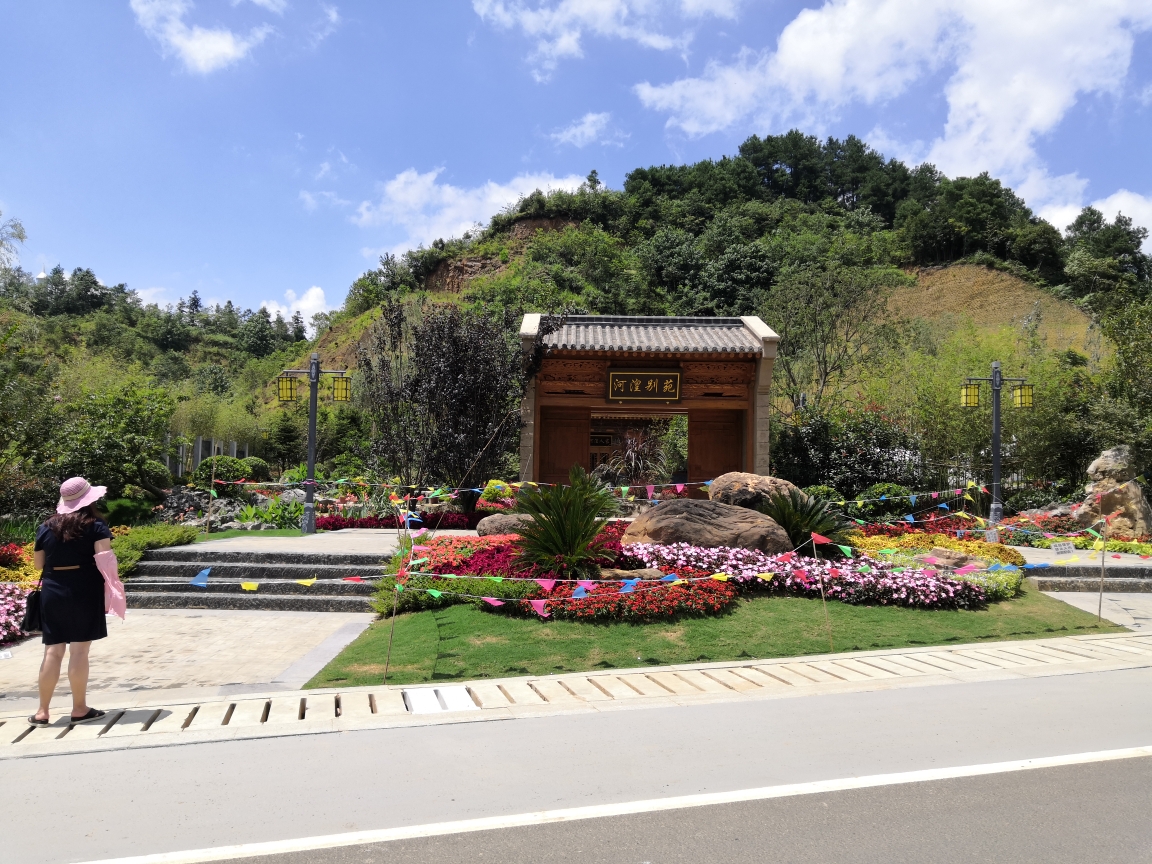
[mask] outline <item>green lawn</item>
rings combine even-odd
[[[304,536],[300,529],[273,529],[257,531],[239,530],[215,531],[210,534],[201,534],[195,539],[197,543],[236,537],[293,537]]]
[[[397,616],[389,682],[398,684],[683,663],[827,653],[829,645],[820,600],[785,597],[762,597],[740,602],[733,613],[716,618],[692,618],[663,624],[600,624],[505,617],[462,605]],[[1033,590],[980,611],[932,611],[828,603],[836,651],[846,651],[1116,632],[1124,629]],[[354,686],[381,683],[388,643],[389,621],[385,618],[373,624],[305,686],[309,687]]]

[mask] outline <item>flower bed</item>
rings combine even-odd
[[[0,645],[8,643],[24,635],[20,628],[20,624],[23,618],[28,590],[20,586],[9,583],[0,583]]]
[[[40,571],[33,566],[33,543],[23,545],[9,544],[0,548],[0,553],[4,553],[4,562],[0,568],[0,583],[13,583],[24,588],[30,588],[40,579]]]
[[[968,531],[976,530],[973,521],[954,516],[946,516],[938,518],[930,518],[924,522],[908,523],[907,521],[879,522],[868,523],[853,529],[865,536],[899,537],[910,535],[947,532]]]
[[[316,529],[333,531],[354,528],[396,529],[404,526],[397,515],[350,518],[337,514],[316,517]],[[478,511],[471,514],[465,514],[452,512],[418,513],[421,527],[443,530],[474,530],[481,519],[490,514]]]
[[[1027,562],[1021,553],[1003,544],[972,540],[959,540],[954,537],[942,534],[917,533],[896,537],[880,536],[852,538],[852,546],[868,554],[873,554],[882,549],[891,548],[913,551],[927,551],[934,547],[939,547],[1002,563],[1022,566]]]

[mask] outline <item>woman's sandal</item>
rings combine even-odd
[[[50,719],[37,719],[34,715],[28,717],[28,722],[31,726],[44,727],[50,725]]]
[[[90,708],[88,712],[83,716],[79,718],[74,717],[70,717],[70,723],[74,725],[87,722],[101,718],[106,715],[106,711]]]

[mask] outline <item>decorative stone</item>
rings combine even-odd
[[[1075,508],[1074,515],[1081,525],[1089,526],[1106,516],[1115,515],[1108,527],[1109,534],[1113,536],[1135,537],[1152,533],[1152,512],[1138,484],[1134,480],[1135,472],[1129,447],[1124,445],[1105,450],[1088,468],[1090,482],[1086,485],[1084,501]]]
[[[306,496],[305,490],[297,488],[292,488],[282,492],[278,497],[282,503],[297,502],[304,503]]]
[[[218,531],[238,530],[242,530],[244,527],[242,523],[235,521],[230,521],[223,524],[219,525]]]
[[[987,562],[975,556],[958,551],[935,546],[925,555],[916,556],[915,560],[930,566],[937,565],[952,568],[958,568],[970,565],[976,565],[982,569],[987,566]],[[927,561],[930,557],[933,561]]]
[[[518,527],[526,522],[531,521],[532,517],[526,514],[510,513],[498,513],[486,517],[479,522],[476,529],[478,536],[486,536],[517,533]]]
[[[798,489],[789,481],[773,477],[741,472],[731,472],[722,475],[713,480],[709,488],[710,499],[722,503],[755,510],[762,502],[768,501],[774,494],[788,495],[791,490]]]
[[[621,538],[621,544],[640,543],[671,544],[680,542],[703,547],[727,547],[752,549],[772,553],[790,551],[792,546],[787,534],[774,520],[756,511],[715,501],[682,499],[661,503],[635,520]]]
[[[654,568],[648,568],[637,570],[623,570],[607,568],[601,568],[599,578],[608,581],[619,581],[639,578],[643,580],[657,580],[661,579],[666,575],[661,570]]]

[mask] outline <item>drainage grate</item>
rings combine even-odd
[[[452,711],[480,710],[469,693],[467,687],[461,685],[448,687],[408,689],[401,691],[409,713],[416,714],[442,713]]]

